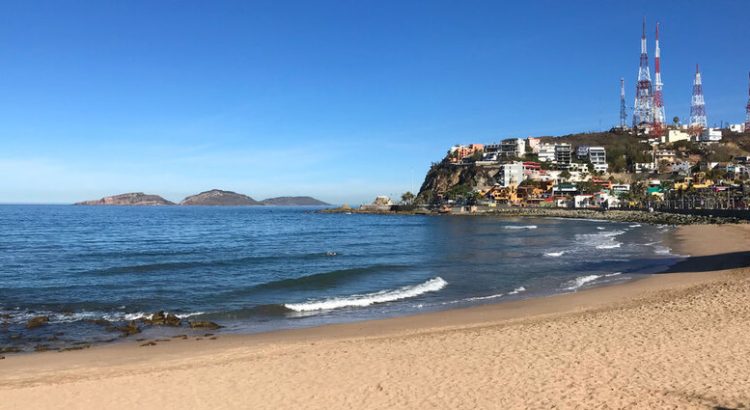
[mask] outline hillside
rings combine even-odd
[[[175,205],[174,203],[165,199],[160,196],[156,195],[145,194],[141,192],[135,193],[128,193],[105,197],[97,200],[89,200],[76,203],[75,205],[96,206],[152,206]]]
[[[275,206],[325,206],[330,204],[308,196],[292,196],[288,197],[278,197],[265,199],[260,202],[264,205]]]
[[[180,205],[193,206],[248,206],[263,205],[261,203],[248,196],[229,191],[214,189],[213,190],[202,192],[198,194],[186,197],[184,200],[180,202]]]

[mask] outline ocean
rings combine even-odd
[[[615,283],[662,271],[682,258],[665,246],[664,237],[671,227],[586,220],[494,217],[368,215],[315,213],[318,208],[282,207],[89,207],[56,205],[0,205],[0,349],[25,351],[60,348],[138,338],[192,333],[187,328],[144,327],[144,334],[123,338],[100,318],[118,326],[162,310],[186,320],[214,321],[224,327],[218,332],[249,333],[397,316],[581,290],[593,286]],[[27,320],[36,316],[49,316],[49,323],[27,330]]]

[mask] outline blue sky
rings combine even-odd
[[[396,195],[419,186],[427,169],[454,143],[489,142],[512,136],[551,135],[607,129],[618,121],[620,76],[625,77],[628,105],[632,105],[642,17],[647,16],[650,58],[653,64],[653,25],[660,20],[666,117],[688,116],[694,63],[701,63],[709,123],[743,121],[750,57],[749,1],[594,1],[577,2],[545,1],[506,2],[492,1],[68,1],[7,1],[0,3],[0,202],[62,203],[133,191],[156,193],[173,200],[214,187],[237,191],[258,199],[281,195],[312,195],[334,203],[362,203],[381,193]]]

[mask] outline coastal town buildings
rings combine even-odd
[[[572,148],[570,144],[566,143],[560,143],[554,145],[555,158],[554,162],[558,167],[565,168],[569,167],[572,161]]]
[[[700,132],[699,137],[700,142],[710,143],[717,142],[722,140],[722,132],[720,129],[710,128],[705,128]]]
[[[555,162],[555,144],[544,143],[539,146],[538,157],[540,162]]]
[[[524,157],[525,153],[525,149],[526,145],[524,140],[520,138],[511,138],[503,140],[500,144],[500,155],[504,158],[520,158]]]
[[[525,178],[524,173],[524,163],[516,161],[513,162],[502,164],[499,171],[497,178],[498,184],[503,187],[507,187],[513,185],[517,185],[521,183]]]
[[[541,144],[541,140],[540,138],[528,137],[526,141],[527,141],[528,151],[529,152],[533,154],[538,154],[540,149]]]
[[[588,147],[588,159],[593,165],[594,171],[599,172],[607,172],[608,168],[606,157],[606,151],[604,147],[598,146],[593,147]]]

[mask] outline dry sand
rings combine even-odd
[[[272,408],[412,408],[681,408],[750,408],[750,269],[750,226],[746,225],[680,227],[675,238],[677,250],[694,257],[675,268],[683,273],[660,275],[633,282],[564,295],[399,318],[248,336],[221,336],[215,340],[175,340],[147,348],[131,343],[96,347],[82,351],[11,356],[0,362],[0,408],[26,409],[41,408]]]

